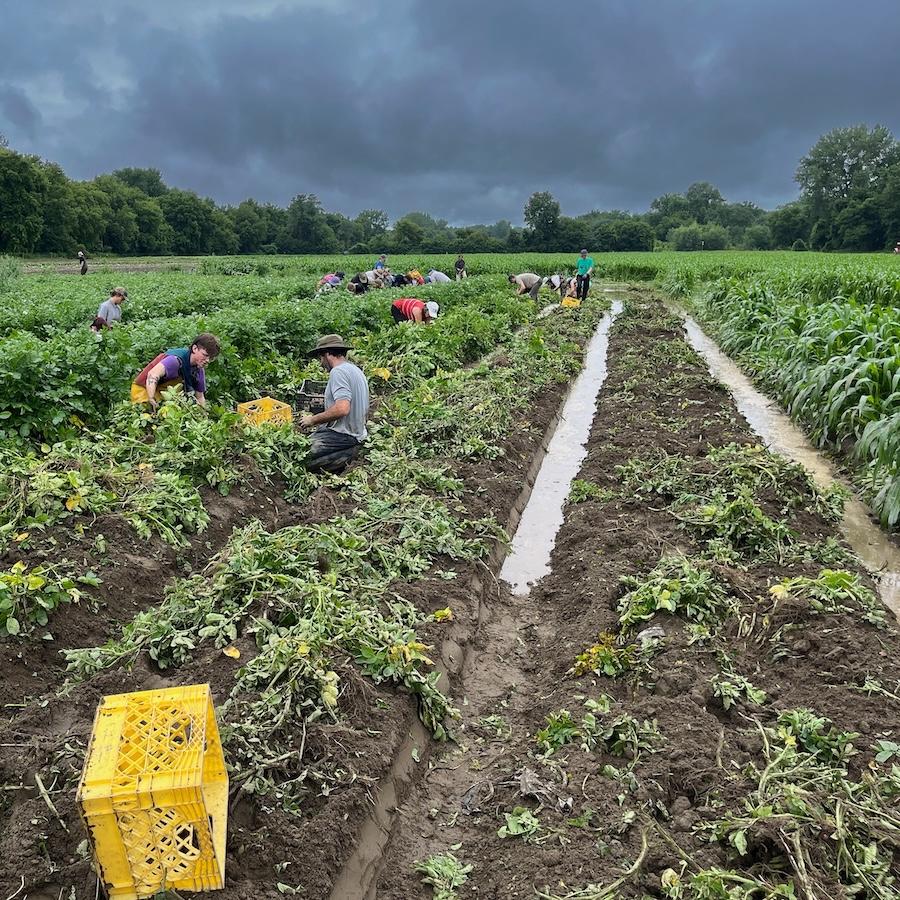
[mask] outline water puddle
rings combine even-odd
[[[824,455],[815,449],[802,432],[779,406],[759,392],[732,360],[722,352],[693,319],[685,316],[685,326],[689,343],[706,361],[713,376],[726,385],[733,395],[737,406],[752,428],[769,448],[803,465],[820,487],[827,488],[836,481],[849,488],[847,482],[838,476],[834,467]],[[879,592],[885,605],[900,619],[900,551],[872,519],[870,510],[854,496],[846,502],[841,530],[844,537],[870,572],[878,575]]]
[[[510,552],[503,564],[500,576],[511,585],[514,594],[524,595],[529,592],[531,584],[550,572],[549,562],[557,533],[563,522],[563,506],[569,492],[572,479],[576,476],[586,455],[586,444],[594,417],[596,397],[607,374],[607,355],[610,325],[622,308],[622,300],[614,300],[610,312],[602,319],[588,345],[582,370],[571,389],[558,424],[551,439],[527,504],[514,534]]]

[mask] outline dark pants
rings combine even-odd
[[[542,283],[543,279],[539,278],[532,287],[529,292],[530,297],[535,300],[537,300]]]
[[[359,454],[360,444],[354,437],[326,427],[321,427],[312,432],[310,451],[304,462],[305,467],[311,472],[316,474],[324,472],[339,474]]]
[[[80,273],[81,275],[85,275],[86,274],[88,270],[87,264],[84,260],[81,263]]]
[[[591,275],[577,275],[576,278],[577,298],[580,300],[584,300],[587,298],[590,285]]]
[[[391,309],[391,313],[395,324],[399,324],[403,322],[407,321],[407,318],[399,308],[392,306]]]

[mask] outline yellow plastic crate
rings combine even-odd
[[[202,891],[224,888],[228,795],[228,779],[209,684],[106,696],[99,705],[76,797],[93,847],[96,866],[109,897],[134,899],[151,897],[163,888]]]
[[[237,408],[238,414],[245,417],[251,424],[260,424],[266,422],[291,422],[293,417],[292,409],[289,405],[269,397],[263,397],[258,399],[239,404]]]
[[[567,297],[562,299],[561,304],[563,307],[570,308],[577,308],[581,305],[581,301],[575,298]]]

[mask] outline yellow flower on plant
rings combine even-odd
[[[68,511],[76,511],[80,509],[82,504],[83,498],[81,494],[74,494],[69,496],[65,502],[65,506]]]

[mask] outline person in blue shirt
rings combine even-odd
[[[375,263],[373,267],[374,271],[384,270],[386,267],[386,254],[382,254]]]
[[[578,300],[586,300],[590,285],[591,275],[593,271],[594,263],[593,259],[589,257],[587,249],[582,249],[576,265],[577,272],[576,276],[577,294]]]

